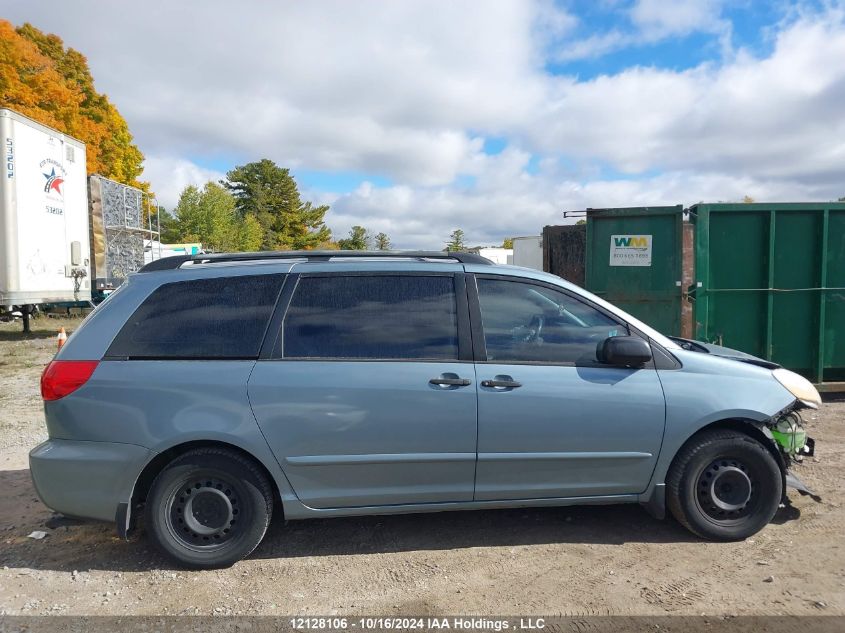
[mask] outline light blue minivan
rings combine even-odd
[[[161,549],[184,565],[199,568],[230,565],[249,554],[262,540],[274,510],[288,519],[373,514],[580,504],[639,503],[660,519],[667,508],[680,523],[702,538],[740,540],[765,527],[786,497],[787,484],[809,493],[788,467],[814,451],[798,411],[820,406],[819,392],[801,376],[740,352],[666,337],[599,298],[553,275],[496,264],[476,255],[450,252],[340,252],[334,251],[177,256],[155,261],[131,277],[87,318],[44,371],[41,384],[49,439],[30,452],[31,475],[45,505],[66,515],[112,521],[124,537],[142,515],[144,527]]]

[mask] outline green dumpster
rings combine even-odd
[[[586,288],[667,335],[681,335],[681,330],[683,209],[682,205],[671,206],[587,209]]]
[[[781,204],[699,204],[690,208],[690,219],[695,225],[695,265],[694,314],[696,338],[740,350],[773,361],[801,374],[814,382],[840,383],[845,380],[845,203],[785,203]]]

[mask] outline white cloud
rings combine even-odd
[[[449,182],[460,170],[461,164],[479,148],[469,130],[496,131],[518,118],[527,118],[543,94],[543,77],[532,71],[539,63],[533,39],[536,5],[516,0],[484,5],[465,0],[461,2],[419,0],[411,2],[345,1],[232,4],[223,0],[175,3],[159,0],[133,5],[87,1],[66,5],[36,0],[6,8],[5,13],[16,22],[30,20],[40,27],[55,32],[88,56],[99,89],[107,91],[129,122],[138,141],[148,153],[190,155],[206,152],[248,157],[269,156],[282,164],[327,170],[379,171],[395,179],[428,185]],[[545,8],[554,32],[565,27],[565,13]],[[91,28],[90,15],[109,28]]]
[[[539,235],[545,225],[573,223],[575,219],[564,219],[562,212],[605,207],[688,204],[704,201],[740,201],[746,194],[760,200],[824,200],[828,190],[823,186],[774,180],[760,181],[748,176],[690,172],[675,172],[638,180],[582,180],[560,178],[552,173],[534,175],[519,171],[511,174],[512,180],[494,187],[493,182],[466,189],[449,188],[363,187],[351,193],[333,198],[330,223],[337,236],[345,236],[351,225],[365,225],[373,234],[382,230],[392,237],[396,248],[442,248],[453,228],[465,229],[467,243],[474,245],[496,245],[506,237],[521,235]]]
[[[557,79],[556,96],[547,102],[542,124],[526,130],[534,148],[546,152],[561,151],[602,161],[624,172],[636,173],[651,170],[701,170],[743,174],[762,179],[794,179],[821,178],[834,185],[845,161],[845,112],[841,107],[845,93],[845,20],[841,11],[832,11],[788,25],[777,37],[773,53],[763,60],[743,53],[726,65],[707,64],[681,72],[639,67],[581,83],[570,79]]]
[[[646,38],[653,39],[671,36],[686,35],[693,32],[717,32],[725,28],[728,23],[720,17],[724,0],[674,0],[667,2],[663,0],[637,0],[632,8],[630,13],[632,21]]]
[[[554,2],[505,1],[493,3],[431,1],[283,3],[163,2],[123,5],[86,0],[62,4],[31,0],[26,3],[4,3],[2,13],[16,23],[27,21],[57,34],[88,57],[99,89],[107,92],[124,115],[148,160],[146,174],[164,205],[172,207],[182,187],[223,177],[190,162],[186,157],[230,157],[233,165],[266,156],[291,169],[357,172],[390,179],[395,185],[382,188],[368,183],[345,195],[308,191],[307,196],[333,205],[326,222],[341,236],[354,224],[389,233],[398,247],[439,247],[454,227],[464,228],[471,243],[494,243],[509,235],[538,233],[544,224],[560,223],[563,209],[741,199],[746,194],[761,200],[831,199],[845,194],[841,171],[845,160],[845,25],[841,7],[795,11],[771,29],[772,52],[761,58],[741,49],[686,71],[636,67],[588,80],[548,74],[549,42],[569,42],[557,55],[592,56],[630,43],[631,33],[614,31],[573,39],[584,24]],[[698,31],[722,40],[731,33],[717,1],[662,3],[640,0],[628,12],[635,33],[651,41]],[[484,138],[506,138],[507,148],[493,157],[483,153]],[[101,23],[119,27],[90,28],[92,14]]]
[[[538,0],[535,7],[535,14],[533,20],[534,33],[541,47],[551,44],[563,37],[570,35],[579,23],[578,18],[556,4],[554,0]]]
[[[558,62],[566,62],[575,60],[596,58],[638,42],[636,36],[631,33],[624,33],[618,29],[614,29],[605,33],[592,35],[582,39],[560,43],[553,54],[554,60]]]

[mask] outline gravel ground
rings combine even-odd
[[[748,614],[845,615],[845,515],[843,496],[845,402],[829,402],[810,421],[810,434],[817,439],[817,456],[798,468],[799,475],[824,498],[820,505],[791,491],[793,507],[780,511],[774,523],[746,542],[722,544],[697,540],[671,520],[657,522],[636,506],[620,506],[466,512],[275,523],[253,556],[224,571],[188,572],[174,568],[137,533],[128,544],[117,539],[112,525],[92,523],[63,525],[39,502],[30,482],[26,452],[45,437],[38,383],[40,372],[54,352],[57,327],[75,328],[80,321],[35,320],[33,334],[24,339],[18,323],[0,325],[0,615],[311,614],[435,614],[692,615]],[[43,540],[27,538],[34,529],[48,532]]]

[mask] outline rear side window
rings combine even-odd
[[[328,276],[324,277],[304,277],[300,279],[284,321],[284,358],[391,359],[457,359],[458,339],[454,279],[450,276]]]
[[[177,358],[182,359],[246,359],[257,358],[267,326],[284,280],[284,275],[256,275],[192,280],[165,284],[154,291],[139,307],[123,327],[108,350],[107,355],[137,359]]]

